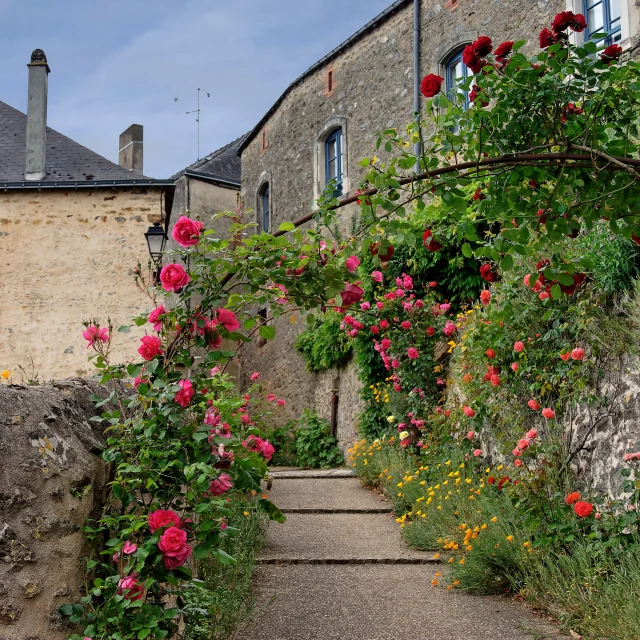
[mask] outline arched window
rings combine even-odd
[[[343,180],[344,176],[343,169],[343,160],[342,141],[343,137],[342,128],[335,128],[328,136],[325,141],[325,186],[329,184],[332,180],[336,180],[336,195],[341,195],[343,192]]]
[[[271,227],[271,215],[272,211],[271,200],[271,191],[269,182],[263,183],[258,192],[258,223],[260,231],[268,232]]]
[[[587,24],[585,39],[591,39],[594,34],[606,32],[608,34],[605,40],[606,45],[622,41],[622,32],[620,0],[584,0],[584,14],[586,18]]]
[[[469,108],[469,91],[460,88],[460,85],[466,81],[469,76],[470,71],[466,65],[462,62],[462,49],[455,53],[445,62],[446,82],[447,95],[451,101],[455,101],[456,94],[460,94],[464,96],[464,108]]]

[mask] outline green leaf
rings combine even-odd
[[[214,550],[214,556],[221,564],[232,565],[237,564],[237,560],[223,550],[219,548]]]
[[[502,259],[500,264],[503,271],[508,271],[512,269],[513,267],[513,258],[509,255],[505,255]]]
[[[261,337],[267,340],[272,340],[276,334],[276,330],[274,326],[266,325],[262,325],[259,329],[259,333]]]
[[[66,604],[59,607],[59,610],[61,614],[68,617],[72,615],[73,613],[73,609],[72,605],[68,604]]]
[[[199,545],[195,548],[193,552],[193,556],[197,559],[203,559],[207,557],[211,554],[212,548],[212,543],[204,543]]]
[[[128,325],[122,325],[118,328],[118,332],[127,333],[130,331],[130,326]]]
[[[473,251],[469,243],[464,243],[462,246],[462,253],[465,257],[470,258],[474,257],[473,256]]]
[[[294,224],[290,222],[286,221],[286,222],[281,223],[279,227],[279,231],[284,231],[282,232],[290,231],[294,230],[296,228]]]
[[[556,284],[554,284],[551,288],[551,295],[554,300],[558,300],[561,296],[562,291],[561,290],[560,285]]]

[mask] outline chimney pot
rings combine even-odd
[[[27,65],[29,69],[28,76],[28,96],[26,142],[25,181],[39,181],[44,179],[46,175],[46,143],[47,121],[48,77],[50,70],[44,51],[36,48],[31,55],[31,62]]]
[[[143,175],[143,125],[133,124],[119,136],[119,165],[139,175]]]

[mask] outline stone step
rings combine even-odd
[[[379,494],[363,489],[359,478],[327,478],[320,480],[312,478],[299,479],[283,481],[275,479],[269,494],[270,499],[282,510],[292,512],[299,509],[301,513],[312,512],[307,510],[321,510],[328,513],[333,511],[383,513],[392,511],[392,504]]]
[[[330,469],[326,470],[318,469],[288,469],[280,470],[274,469],[268,474],[275,479],[297,479],[312,478],[317,479],[334,478],[350,478],[357,477],[355,473],[352,469],[342,468],[337,469]]]
[[[545,621],[538,618],[514,600],[504,597],[477,597],[454,589],[450,591],[430,585],[437,571],[446,574],[446,569],[436,566],[415,565],[401,566],[377,563],[339,566],[307,564],[281,566],[263,565],[258,567],[254,583],[253,595],[256,599],[256,616],[237,636],[237,640],[531,640],[551,640],[565,637],[558,633]],[[447,577],[439,577],[440,585],[448,584]]]
[[[286,514],[330,514],[334,513],[351,514],[390,514],[390,506],[380,506],[382,507],[366,508],[306,508],[302,507],[298,508],[281,508],[281,511]]]
[[[422,559],[432,557],[433,554],[408,549],[401,540],[400,529],[394,519],[386,515],[362,513],[353,514],[345,513],[334,513],[324,514],[304,513],[302,514],[289,514],[284,525],[272,522],[269,527],[261,559],[269,563],[281,562],[285,563],[293,559],[300,561],[380,560],[393,561],[405,559]]]
[[[439,564],[441,561],[432,557],[410,558],[365,558],[361,557],[345,558],[276,558],[262,557],[257,560],[258,564],[273,565],[346,565],[369,564],[407,565],[424,564]]]

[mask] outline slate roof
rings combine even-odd
[[[61,188],[123,185],[140,186],[171,186],[171,181],[154,179],[134,173],[112,162],[51,128],[47,127],[46,176],[42,181],[24,181],[26,146],[26,114],[0,101],[0,188]]]
[[[239,146],[238,153],[241,154],[244,149],[255,136],[260,132],[264,125],[290,92],[305,79],[351,46],[367,33],[381,24],[408,4],[412,0],[396,0],[396,1],[361,28],[346,40],[314,64],[289,85],[277,100],[259,122],[244,138]]]
[[[179,172],[172,177],[173,180],[177,180],[181,176],[186,174],[193,177],[235,185],[240,186],[241,178],[241,161],[237,151],[246,136],[246,134],[217,150]]]

